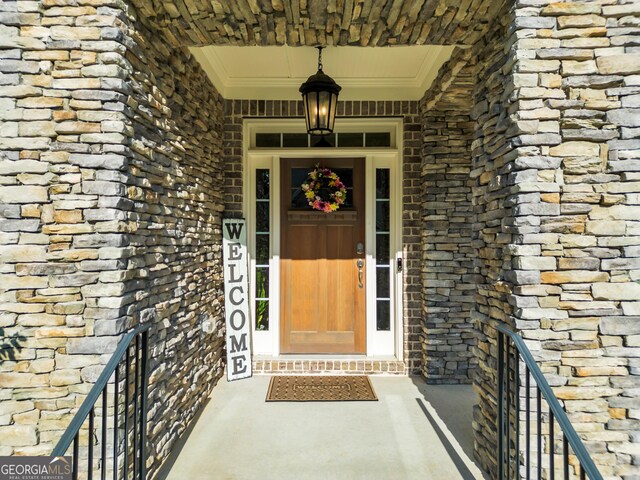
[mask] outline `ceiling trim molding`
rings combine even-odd
[[[439,68],[450,56],[453,48],[435,48],[434,55],[425,55],[415,76],[409,77],[392,77],[388,76],[372,77],[347,77],[333,76],[337,83],[343,87],[340,98],[346,100],[420,100],[437,76]],[[300,98],[299,87],[308,77],[271,77],[265,76],[243,77],[231,77],[223,61],[214,48],[204,47],[190,47],[191,52],[203,67],[216,88],[225,99],[271,99],[296,100]],[[289,72],[293,71],[290,53],[288,49],[285,56]]]
[[[192,48],[189,49],[198,62],[201,64],[211,81],[223,98],[228,99],[227,85],[229,84],[229,77],[218,57],[214,54],[217,60],[215,64],[210,61],[211,56],[205,54],[201,48]]]

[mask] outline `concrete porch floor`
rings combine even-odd
[[[471,386],[426,385],[420,377],[371,377],[379,402],[317,402],[305,403],[265,402],[270,376],[257,376],[249,379],[229,383],[223,378],[214,390],[209,401],[189,432],[174,449],[159,477],[169,480],[214,480],[349,479],[383,480],[392,479],[427,479],[431,480],[482,479],[482,474],[472,461],[472,407],[476,400]]]

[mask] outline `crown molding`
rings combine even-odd
[[[449,58],[454,47],[435,48],[434,55],[425,56],[415,77],[341,77],[337,74],[334,78],[343,88],[340,96],[340,100],[419,100],[437,76],[439,68]],[[223,61],[217,53],[215,48],[201,47],[191,47],[191,52],[202,66],[218,91],[226,99],[272,99],[295,100],[300,98],[298,88],[308,77],[266,77],[262,76],[248,77],[231,77]],[[292,59],[287,51],[286,60],[290,72],[292,68]]]

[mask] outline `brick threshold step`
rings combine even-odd
[[[313,374],[355,374],[378,375],[409,375],[409,370],[403,361],[393,360],[360,359],[344,358],[308,359],[294,358],[290,359],[282,358],[274,359],[253,359],[253,375],[294,374],[308,375]]]

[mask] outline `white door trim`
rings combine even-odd
[[[367,299],[367,357],[373,359],[394,357],[401,361],[404,355],[403,320],[403,274],[396,269],[397,258],[402,258],[402,233],[403,229],[402,212],[402,118],[377,118],[373,119],[340,119],[340,131],[392,131],[392,148],[279,148],[275,149],[253,148],[256,131],[290,133],[304,133],[304,123],[299,119],[248,119],[243,122],[243,214],[247,219],[248,232],[250,299],[253,351],[255,355],[278,357],[280,353],[280,291],[279,265],[280,259],[280,158],[311,158],[323,156],[327,158],[364,157],[366,161],[365,186],[366,201],[365,244]],[[377,331],[375,314],[376,310],[375,223],[375,168],[390,168],[390,175],[392,207],[390,216],[391,228],[391,270],[394,274],[395,282],[392,286],[392,321],[390,331]],[[269,331],[256,331],[254,318],[255,298],[254,280],[255,270],[255,226],[256,204],[255,200],[256,182],[255,171],[262,168],[270,170],[270,205],[269,318]]]

